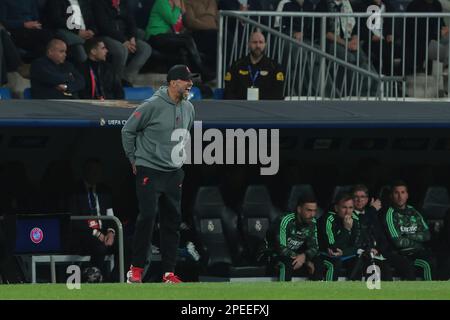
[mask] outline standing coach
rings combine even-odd
[[[168,86],[163,86],[149,99],[137,108],[127,121],[122,130],[122,142],[125,153],[131,164],[133,172],[136,176],[136,191],[139,204],[139,213],[136,223],[133,245],[131,266],[127,276],[127,283],[141,283],[145,264],[151,243],[155,220],[159,205],[160,219],[161,248],[163,274],[162,281],[166,283],[177,283],[182,281],[174,274],[177,250],[180,236],[179,231],[181,220],[181,204],[182,184],[184,176],[181,163],[174,163],[171,156],[173,148],[180,142],[171,140],[172,133],[177,129],[184,129],[189,131],[193,124],[195,112],[193,106],[187,99],[193,84],[192,80],[194,76],[186,65],[176,65],[169,70],[167,77]]]

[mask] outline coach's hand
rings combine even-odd
[[[114,244],[115,234],[114,232],[110,231],[106,234],[104,241],[104,244],[108,247],[113,245]]]
[[[305,254],[300,254],[294,257],[293,256],[293,260],[292,265],[294,270],[300,269],[303,265],[305,262],[306,258]]]
[[[132,171],[135,176],[137,173],[136,165],[133,163],[131,163]]]

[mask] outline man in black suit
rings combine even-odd
[[[33,99],[71,99],[78,98],[78,93],[85,85],[84,80],[72,64],[66,61],[66,57],[67,47],[63,40],[53,39],[48,43],[46,56],[40,58],[34,61],[31,66],[31,94]]]

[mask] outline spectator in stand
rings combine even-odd
[[[274,27],[277,28],[281,27],[282,32],[295,38],[296,40],[301,41],[305,39],[311,40],[311,32],[312,22],[311,18],[305,17],[299,17],[295,18],[287,17],[275,17]],[[278,4],[277,11],[282,12],[314,12],[314,7],[313,3],[309,0],[291,0],[289,1],[282,1]]]
[[[78,98],[78,94],[84,87],[85,83],[83,78],[71,63],[66,61],[66,55],[67,47],[63,40],[53,39],[48,44],[47,55],[32,62],[31,69],[31,94],[33,99],[74,99]]]
[[[382,24],[379,29],[368,30],[366,23],[361,23],[360,39],[363,44],[363,48],[366,53],[370,55],[371,60],[376,70],[385,75],[391,75],[398,74],[400,70],[395,70],[395,68],[392,64],[392,52],[394,45],[392,31],[392,24],[393,20],[391,17],[381,18]],[[393,7],[391,5],[389,0],[364,0],[361,4],[359,11],[362,12],[367,12],[368,8],[374,5],[379,7],[381,13],[390,13],[394,11]],[[394,53],[394,59],[399,54]]]
[[[357,20],[353,17],[335,16],[337,17],[331,17],[326,20],[326,29],[321,31],[326,32],[326,49],[328,53],[340,59],[359,66],[361,68],[373,73],[377,72],[369,62],[367,56],[362,49],[358,39]],[[347,89],[340,95],[363,94],[375,95],[377,87],[376,83],[373,79],[369,79],[367,76],[363,76],[362,88],[358,88],[362,93],[356,92],[356,86],[353,82],[353,72],[336,65],[338,71],[334,80],[337,87],[337,91],[341,91],[341,88]],[[339,13],[344,13],[349,14],[353,13],[352,3],[348,0],[321,0],[316,8],[316,12]],[[315,29],[317,32],[321,30],[320,23],[321,19],[316,19],[317,25]],[[350,92],[350,88],[352,87],[355,92]]]
[[[313,58],[309,52],[300,47],[294,45],[290,42],[285,42],[283,53],[283,66],[289,66],[291,70],[291,76],[290,81],[295,85],[290,85],[293,91],[290,95],[317,95],[320,86],[318,86],[320,73],[320,59]],[[318,39],[312,37],[312,19],[306,16],[293,18],[277,16],[274,22],[274,28],[293,38],[298,41],[308,45],[313,46],[320,50],[320,47],[316,44]],[[279,3],[276,11],[281,12],[314,12],[315,6],[311,0],[286,0]]]
[[[47,0],[45,7],[43,20],[45,26],[56,31],[58,36],[65,41],[69,48],[69,55],[75,62],[79,63],[84,62],[87,58],[83,45],[85,41],[94,37],[97,33],[97,29],[94,18],[90,0]],[[68,10],[71,6],[73,10]],[[74,9],[75,7],[80,9]]]
[[[204,54],[206,63],[212,68],[216,67],[217,44],[218,24],[219,18],[218,9],[216,0],[185,0],[186,13],[185,14],[185,22],[186,28],[190,30],[200,52]]]
[[[183,32],[183,15],[186,11],[182,0],[156,0],[149,17],[148,25],[145,31],[145,36],[149,43],[156,49],[164,53],[179,52],[182,56],[185,64],[192,68],[194,72],[198,72],[202,75],[202,80],[206,82],[211,80],[215,77],[206,68],[201,58],[195,42],[190,34]]]
[[[273,11],[276,9],[275,2],[278,1],[270,0],[219,0],[218,5],[220,10],[243,11]],[[269,18],[264,17],[260,18],[255,19],[266,25],[268,25]],[[229,29],[228,32],[233,31]]]
[[[428,46],[428,60],[437,60],[437,52],[440,51],[439,60],[448,64],[448,53],[449,29],[442,18],[428,18],[408,18],[406,24],[406,30],[413,30],[407,33],[406,39],[406,52],[411,52],[411,54],[407,54],[405,63],[407,74],[423,72],[425,70],[424,65]],[[442,13],[442,4],[437,0],[414,0],[408,4],[406,12],[429,13]],[[415,52],[416,57],[415,61],[412,52]],[[439,46],[437,41],[439,36],[440,41]],[[417,29],[417,34],[413,31]]]
[[[29,78],[29,65],[25,65],[22,61],[16,47],[12,41],[7,31],[0,25],[0,87],[8,81],[7,77],[7,73],[17,71],[21,76],[25,78]]]
[[[92,5],[97,26],[99,31],[99,36],[102,36],[105,43],[112,57],[112,62],[115,67],[118,74],[121,78],[124,86],[131,86],[140,69],[143,67],[151,55],[152,49],[147,43],[141,40],[137,39],[137,28],[133,16],[129,11],[128,1],[124,0],[97,0],[92,2]]]
[[[79,69],[83,77],[86,84],[84,88],[80,93],[80,98],[85,99],[98,99],[102,100],[107,99],[124,99],[124,94],[120,79],[112,66],[108,63],[106,61],[108,50],[101,38],[92,38],[85,42],[86,53],[88,54],[88,59],[82,64],[81,64]]]
[[[17,47],[30,51],[34,58],[40,57],[44,54],[46,46],[53,37],[53,31],[43,28],[40,19],[37,0],[23,0],[19,1],[15,0],[0,0],[0,21],[11,34],[13,41]]]

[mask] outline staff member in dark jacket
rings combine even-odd
[[[264,52],[266,44],[264,36],[261,32],[257,31],[252,33],[249,42],[249,48],[250,54],[243,58],[234,62],[230,69],[225,76],[225,99],[243,100],[247,99],[252,100],[279,100],[283,99],[284,74],[280,65],[276,62],[265,56]]]
[[[133,82],[134,78],[151,55],[152,51],[150,45],[143,41],[137,39],[137,29],[134,17],[129,11],[127,1],[123,0],[97,0],[92,2],[95,19],[99,30],[99,36],[104,37],[104,41],[111,54],[113,64],[120,77],[129,84]],[[132,59],[128,59],[130,55]]]
[[[87,160],[83,166],[83,180],[77,184],[70,200],[70,211],[72,215],[79,216],[102,216],[113,215],[112,206],[112,197],[109,188],[101,182],[102,176],[102,167],[101,162],[97,159],[92,158]],[[114,222],[110,220],[84,220],[80,221],[72,221],[72,247],[78,254],[91,255],[90,263],[101,270],[105,275],[104,262],[106,254],[116,253],[116,226]],[[115,254],[116,264],[118,267],[118,254]]]
[[[392,281],[392,275],[391,268],[383,254],[386,255],[389,249],[389,245],[381,225],[378,215],[381,208],[381,201],[378,199],[372,199],[369,205],[369,190],[364,184],[358,184],[353,187],[352,194],[354,202],[354,213],[359,217],[360,233],[360,244],[359,249],[364,251],[359,252],[359,263],[363,265],[365,271],[369,265],[374,264],[380,268],[381,280],[386,281]]]
[[[56,39],[52,39],[48,45],[46,56],[38,59],[33,62],[31,66],[31,94],[33,99],[71,99],[78,98],[78,92],[84,88],[84,80],[71,63],[65,61],[67,48],[66,44],[62,40]]]
[[[83,45],[85,41],[94,37],[98,33],[91,6],[91,2],[88,0],[47,0],[43,17],[44,25],[50,29],[57,31],[57,35],[66,42],[69,47],[70,55],[76,62],[82,62],[86,60],[87,56],[84,50]],[[80,9],[75,9],[76,6]],[[67,9],[72,8],[72,10]]]
[[[85,48],[89,58],[82,64],[81,64],[79,69],[85,81],[85,87],[80,93],[80,98],[87,99],[124,99],[124,94],[120,79],[112,66],[106,62],[106,59],[108,51],[102,39],[98,38],[93,38],[85,42]]]

